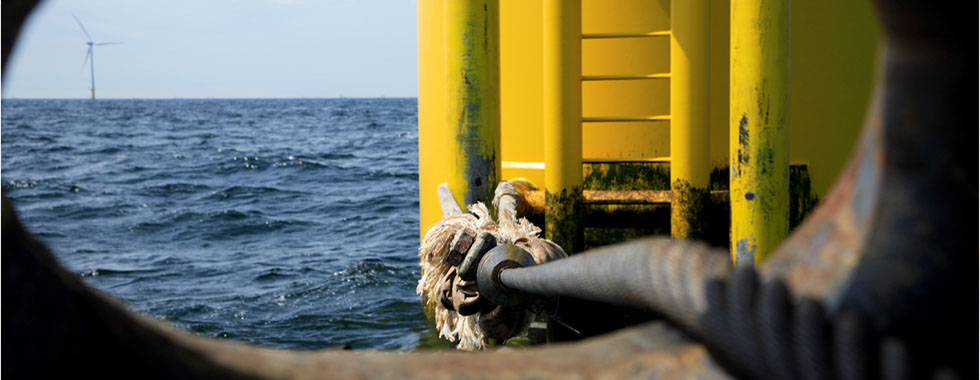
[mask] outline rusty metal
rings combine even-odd
[[[453,286],[453,299],[454,309],[462,316],[472,315],[488,309],[490,305],[486,298],[481,295],[476,279],[477,266],[484,255],[488,251],[497,246],[497,241],[493,233],[483,232],[476,237],[457,270],[458,276]]]
[[[448,255],[446,257],[446,262],[452,266],[458,266],[464,259],[476,239],[476,232],[471,229],[467,228],[460,231],[451,244],[452,248]]]
[[[476,281],[467,281],[458,277],[453,284],[452,291],[452,302],[454,306],[454,310],[459,314],[463,316],[473,315],[482,311],[487,310],[492,307],[480,293]]]
[[[977,207],[975,167],[975,146],[962,135],[976,130],[972,82],[976,61],[969,13],[958,5],[921,2],[876,1],[886,39],[881,53],[875,97],[856,152],[831,193],[760,269],[765,279],[784,279],[793,297],[812,297],[821,301],[831,318],[850,312],[873,321],[874,335],[899,336],[909,341],[912,356],[919,360],[961,368],[973,368],[971,356],[952,347],[970,343],[962,328],[972,325],[972,313],[958,296],[975,282],[976,251],[971,241],[976,232],[956,215]],[[965,372],[964,378],[976,378],[976,372]]]
[[[447,310],[455,311],[453,286],[455,282],[457,274],[456,268],[449,268],[441,278],[439,282],[439,289],[442,289],[439,293],[439,301]]]
[[[493,249],[484,256],[480,263],[477,281],[480,287],[480,291],[489,300],[495,304],[506,306],[515,306],[524,304],[529,299],[528,293],[516,291],[506,286],[500,277],[503,270],[507,269],[531,267],[535,266],[535,262],[531,254],[522,248],[512,244],[504,244]]]
[[[460,278],[466,281],[471,281],[475,280],[477,267],[484,254],[491,249],[497,246],[497,242],[496,237],[492,234],[487,232],[483,232],[476,239],[459,268]]]

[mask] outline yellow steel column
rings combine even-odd
[[[418,131],[419,177],[420,239],[423,237],[428,227],[440,220],[442,215],[436,191],[438,185],[448,180],[448,169],[445,142],[448,138],[448,130],[446,114],[446,65],[444,43],[444,0],[420,0],[417,4],[418,74]]]
[[[709,93],[708,89],[709,79],[708,62],[709,34],[708,21],[709,17],[707,0],[672,0],[671,4],[670,87],[670,150],[671,160],[670,175],[673,194],[671,202],[671,233],[674,238],[704,238],[709,179],[709,137],[708,123]]]
[[[730,191],[732,222],[731,236],[733,260],[739,265],[749,265],[760,262],[775,248],[788,232],[789,194],[789,124],[789,0],[732,0],[731,5],[730,146]]]
[[[501,169],[499,86],[499,48],[498,44],[499,26],[498,21],[499,5],[497,0],[446,0],[445,5],[445,28],[446,70],[448,105],[447,119],[449,135],[442,150],[448,155],[448,185],[462,206],[481,201],[490,206]]]
[[[572,253],[581,251],[583,247],[582,224],[582,130],[581,7],[581,1],[543,0],[543,113],[545,160],[546,220],[546,237],[563,247],[566,252]]]

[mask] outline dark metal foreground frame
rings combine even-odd
[[[865,125],[862,141],[832,193],[756,274],[751,270],[736,270],[710,263],[710,250],[694,244],[670,243],[677,265],[655,280],[668,287],[687,281],[695,298],[666,298],[677,307],[665,311],[674,324],[658,322],[575,343],[517,351],[505,349],[475,354],[456,352],[299,351],[276,350],[194,336],[129,311],[62,268],[51,253],[21,226],[10,203],[4,198],[2,209],[2,374],[17,378],[83,377],[124,378],[726,378],[730,376],[828,378],[945,376],[957,371],[964,378],[977,378],[972,359],[973,285],[978,254],[972,249],[973,223],[957,217],[977,207],[973,139],[978,127],[973,108],[976,56],[973,33],[975,4],[968,2],[880,1],[876,3],[885,33],[874,105]],[[4,68],[21,26],[36,2],[12,0],[2,3]],[[629,243],[630,248],[665,257],[662,240]],[[768,352],[766,347],[780,347],[782,341],[795,352]],[[614,253],[628,246],[603,248]],[[774,302],[784,307],[757,308]],[[716,318],[720,306],[727,318]]]

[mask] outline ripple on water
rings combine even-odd
[[[272,346],[313,349],[348,344],[356,348],[413,349],[429,329],[414,291],[418,276],[417,253],[418,236],[416,100],[412,99],[194,100],[114,100],[86,101],[5,99],[2,103],[2,175],[5,194],[13,200],[28,228],[50,245],[61,260],[88,283],[114,294],[136,309],[201,334]]]

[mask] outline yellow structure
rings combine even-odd
[[[498,4],[496,0],[453,0],[445,2],[445,30],[444,37],[446,53],[447,120],[449,131],[445,146],[448,156],[449,174],[447,180],[451,189],[462,206],[481,201],[489,204],[500,175],[499,67],[498,46]]]
[[[446,113],[448,108],[446,80],[444,37],[445,32],[444,11],[444,1],[418,1],[417,19],[418,31],[418,92],[419,190],[420,228],[423,235],[430,225],[439,220],[442,214],[435,188],[440,184],[449,181],[449,171],[444,144],[450,136]]]
[[[768,255],[788,233],[789,223],[789,0],[738,0],[731,3],[731,25],[730,132],[730,195],[732,219],[731,230],[732,257],[737,264],[753,264]]]
[[[730,112],[747,98],[730,87],[730,80],[747,78],[736,72],[733,43],[743,31],[749,39],[758,29],[730,24],[742,0],[581,0],[580,60],[574,59],[575,47],[548,44],[571,35],[570,12],[577,3],[531,0],[519,1],[487,2],[487,30],[499,24],[499,76],[496,80],[499,98],[484,94],[479,105],[491,108],[495,98],[499,103],[499,139],[495,147],[498,179],[524,178],[553,193],[577,185],[580,177],[584,193],[595,194],[597,190],[628,190],[625,199],[639,199],[653,205],[653,223],[668,224],[676,237],[691,237],[656,212],[674,201],[670,184],[679,178],[711,190],[711,208],[729,204],[727,193],[739,184],[729,185],[730,163],[738,154],[729,155],[732,126]],[[788,145],[782,144],[790,179],[779,188],[790,186],[789,194],[823,197],[851,149],[870,96],[878,31],[870,4],[842,0],[794,2],[781,36],[789,40],[785,111]],[[420,233],[441,217],[435,190],[439,183],[458,181],[453,193],[462,198],[457,186],[468,185],[450,167],[454,138],[451,107],[461,104],[460,92],[449,89],[456,77],[447,72],[461,51],[451,45],[465,40],[458,26],[451,30],[449,8],[482,3],[466,1],[422,0],[418,2],[419,57],[419,137]],[[615,188],[636,178],[626,178],[606,188],[596,188],[597,173],[662,175],[665,180],[643,180],[643,187]],[[575,85],[571,80],[580,61],[581,130],[574,129]],[[727,243],[727,209],[710,216],[706,224],[722,222],[722,245]],[[585,215],[594,215],[597,210],[593,198],[585,198]],[[586,237],[595,230],[597,218],[584,220]],[[733,225],[747,222],[744,213],[735,211]],[[790,202],[790,214],[806,209]],[[577,134],[581,133],[580,153],[575,154]],[[766,78],[776,74],[756,68]]]
[[[809,169],[814,192],[822,197],[833,184],[851,153],[870,104],[875,77],[874,66],[878,53],[879,28],[872,2],[842,0],[814,1],[793,1],[790,12],[790,163],[806,164]]]
[[[666,162],[670,156],[670,14],[670,0],[641,0],[618,1],[582,0],[583,146],[583,158],[586,163],[605,162]]]
[[[546,237],[560,245],[569,253],[582,251],[582,116],[581,23],[581,4],[575,1],[555,0],[543,0],[543,76],[543,119],[544,135],[546,210]]]
[[[709,103],[709,54],[708,0],[674,0],[671,4],[671,29],[670,60],[671,74],[670,97],[670,150],[671,154],[670,183],[672,192],[671,207],[671,235],[678,238],[704,238],[704,220],[707,216],[704,211],[707,207],[710,168],[709,163],[708,107]]]

